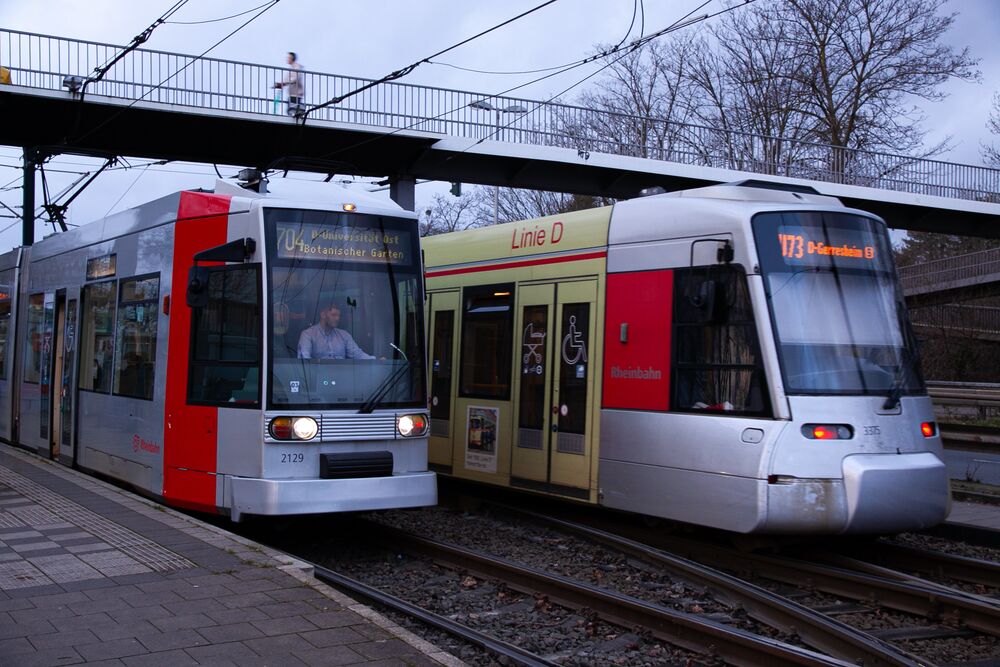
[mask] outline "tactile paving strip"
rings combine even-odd
[[[149,571],[168,571],[195,567],[191,561],[145,538],[140,535],[73,502],[37,483],[7,468],[0,467],[0,485],[4,485],[29,501],[25,506],[0,505],[0,526],[8,525],[13,528],[27,525],[46,534],[37,541],[58,540],[57,531],[81,529],[106,544],[115,551],[105,551],[93,561],[97,553],[78,556],[107,577]],[[0,535],[0,540],[10,540],[9,535]],[[19,520],[21,524],[11,523],[12,519]],[[63,552],[71,551],[67,546]],[[60,567],[67,567],[63,561]],[[45,554],[38,557],[53,555]]]

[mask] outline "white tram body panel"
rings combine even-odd
[[[290,197],[257,193],[221,179],[213,192],[190,191],[171,195],[0,256],[0,329],[4,369],[0,367],[0,438],[67,464],[116,478],[170,504],[232,516],[320,513],[433,505],[436,501],[436,479],[427,467],[426,404],[420,388],[424,357],[420,317],[421,287],[415,216],[388,203],[334,185]],[[355,335],[375,352],[360,358],[298,359],[294,340],[331,305],[349,312]],[[196,264],[205,273],[206,306],[188,306],[189,273]],[[310,439],[296,439],[290,425],[275,436],[276,423],[293,425],[306,416],[316,428]],[[276,251],[277,229],[301,242]],[[359,415],[359,405],[375,388],[385,391]],[[418,427],[402,434],[399,424],[404,418]],[[283,276],[284,289],[271,292],[276,274]],[[17,314],[4,319],[4,296]],[[394,267],[375,258],[397,253]],[[338,260],[353,253],[361,259],[353,264]],[[323,379],[338,392],[320,391]],[[377,229],[398,231],[378,237]]]
[[[579,214],[508,224],[511,252],[492,230],[475,230],[429,239],[426,245],[432,317],[448,294],[522,292],[509,297],[515,320],[524,326],[541,280],[555,281],[557,291],[597,273],[598,296],[592,306],[601,319],[589,340],[590,365],[576,364],[576,378],[590,377],[589,418],[577,456],[593,462],[571,481],[553,482],[565,455],[555,438],[572,403],[559,396],[557,380],[544,385],[552,397],[543,399],[542,444],[524,442],[525,384],[514,367],[509,403],[498,404],[498,420],[511,434],[491,475],[469,468],[468,444],[459,428],[431,434],[431,463],[442,473],[581,500],[618,509],[746,533],[881,533],[930,527],[944,520],[950,508],[950,492],[932,407],[922,382],[884,222],[868,213],[846,208],[836,198],[750,186],[724,185],[624,201],[611,206],[604,247],[594,246],[595,218]],[[554,224],[563,226],[563,244],[586,249],[590,258],[606,254],[606,264],[573,262],[549,253],[543,239],[537,252],[519,254],[525,230],[546,229]],[[439,330],[432,329],[432,394],[441,389]],[[567,377],[556,347],[549,362],[553,378]],[[476,387],[463,374],[452,400],[462,407],[463,389]],[[468,344],[455,347],[459,372],[466,373]],[[548,322],[557,322],[562,302],[550,301]],[[526,447],[535,448],[533,468],[520,464]],[[496,368],[494,359],[480,360],[472,367]],[[574,234],[588,236],[574,246]],[[553,323],[547,333],[562,335]]]

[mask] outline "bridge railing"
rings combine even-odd
[[[911,319],[915,325],[938,328],[944,330],[959,332],[966,332],[973,338],[978,334],[989,334],[994,337],[1000,337],[1000,307],[967,305],[968,304],[944,304],[927,307],[917,308],[910,311]]]
[[[1000,202],[1000,170],[753,134],[571,105],[393,82],[379,85],[309,115],[313,119],[346,122],[396,130],[411,129],[458,137],[571,148],[581,151],[640,157],[696,165],[965,199]],[[88,94],[201,109],[258,114],[285,114],[286,107],[273,86],[289,71],[285,68],[192,56],[138,48],[113,65],[103,78],[87,87]],[[11,70],[14,85],[62,91],[64,77],[71,75],[86,77],[121,51],[121,46],[0,29],[0,63]],[[304,73],[307,106],[347,93],[371,81],[367,79],[308,71]],[[487,102],[493,109],[475,108],[474,102]]]
[[[912,293],[933,288],[941,288],[950,284],[974,281],[991,275],[995,276],[1000,275],[1000,247],[926,262],[914,265],[899,267],[899,274],[904,293]]]

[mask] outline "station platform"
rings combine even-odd
[[[92,664],[109,665],[356,665],[375,667],[458,665],[463,663],[363,605],[315,580],[306,564],[105,483],[7,445],[0,445],[0,666]]]
[[[947,524],[959,524],[1000,531],[1000,504],[988,504],[972,502],[953,501],[952,510],[947,519]]]

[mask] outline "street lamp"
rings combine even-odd
[[[498,135],[501,130],[501,114],[508,113],[525,113],[528,111],[525,107],[518,105],[512,105],[502,108],[496,106],[485,100],[478,100],[469,104],[469,107],[481,111],[496,111],[496,126]],[[494,191],[494,224],[498,224],[498,209],[499,187],[497,184]]]

